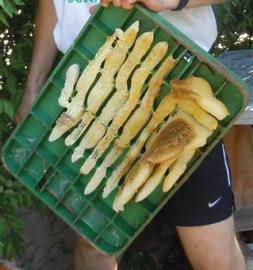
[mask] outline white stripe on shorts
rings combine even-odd
[[[222,142],[222,148],[223,152],[224,162],[226,170],[227,175],[228,185],[231,186],[231,178],[229,169],[227,161],[227,157],[224,145]]]

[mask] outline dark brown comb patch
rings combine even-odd
[[[169,123],[158,136],[148,152],[145,155],[148,160],[152,162],[160,161],[172,158],[180,153],[187,144],[195,137],[195,133],[193,129],[190,124],[183,119],[178,118]]]

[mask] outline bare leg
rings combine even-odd
[[[245,270],[246,266],[245,261],[240,249],[235,235],[234,229],[233,216],[225,220],[214,224],[202,226],[190,227],[177,227],[177,230],[188,258],[190,262],[195,270]]]
[[[79,236],[77,236],[76,245],[74,256],[74,270],[117,270],[117,267],[116,258],[102,253],[95,248],[82,238]]]

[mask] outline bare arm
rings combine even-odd
[[[122,7],[126,9],[131,9],[135,3],[140,2],[141,2],[149,8],[154,11],[160,12],[160,11],[168,9],[169,10],[176,8],[178,6],[179,0],[101,0],[101,4],[106,7],[111,3],[118,7]],[[186,8],[209,5],[218,4],[225,2],[227,0],[189,0],[188,4],[187,4]]]
[[[25,94],[22,102],[17,112],[16,121],[19,122],[26,114],[31,104],[37,95],[41,87],[47,78],[48,74],[51,69],[57,54],[57,49],[54,40],[53,35],[53,31],[57,20],[53,0],[39,0],[37,10],[35,22],[35,40],[32,58],[30,67],[27,79]]]
[[[213,5],[220,4],[226,2],[226,0],[190,0],[187,5],[186,8],[195,7],[207,5]]]

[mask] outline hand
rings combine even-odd
[[[15,121],[17,124],[22,121],[22,120],[27,114],[30,108],[32,103],[36,97],[37,95],[37,93],[32,93],[28,91],[27,91],[24,96],[22,101],[17,110],[15,117]]]
[[[101,0],[101,5],[105,7],[107,7],[111,2],[114,6],[119,7],[121,7],[125,9],[129,9],[133,8],[134,4],[138,2],[142,2],[145,6],[152,10],[156,12],[159,12],[168,9],[168,10],[176,8],[178,6],[179,0]]]
[[[98,5],[97,3],[96,5],[92,5],[89,9],[90,14],[93,14],[95,11]]]
[[[111,3],[116,7],[121,7],[125,9],[129,9],[128,10],[133,8],[134,4],[137,1],[129,0],[101,0],[101,5],[105,7],[108,7],[110,4]]]

